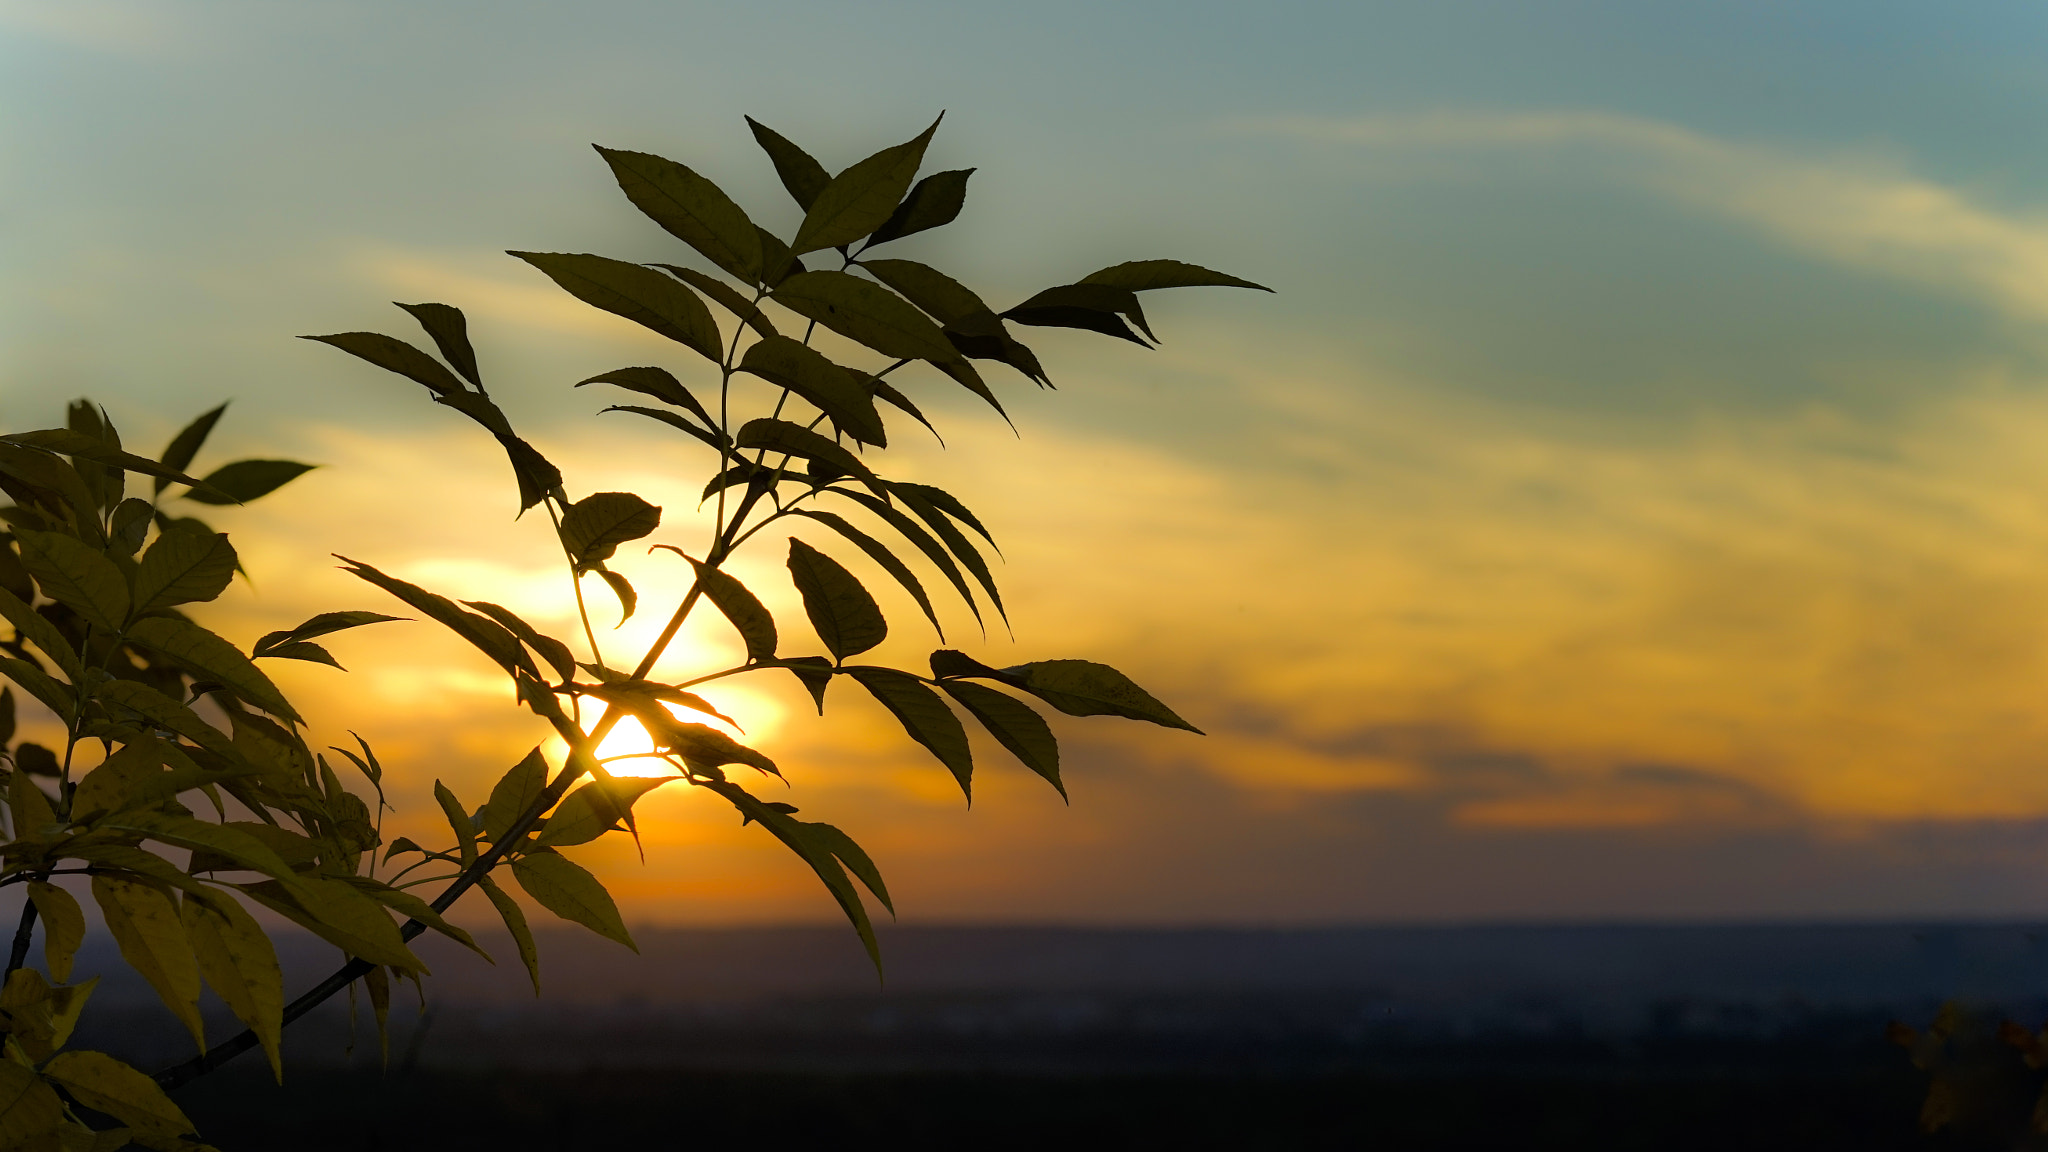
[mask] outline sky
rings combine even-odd
[[[636,490],[667,510],[657,541],[701,548],[702,453],[568,385],[628,362],[698,371],[676,346],[570,300],[505,248],[676,261],[687,250],[631,210],[588,145],[648,150],[691,164],[785,236],[799,220],[740,118],[753,114],[839,168],[945,117],[926,168],[976,168],[961,221],[899,253],[945,267],[1000,306],[1123,259],[1177,257],[1272,285],[1274,294],[1195,288],[1148,296],[1158,350],[1048,329],[1026,330],[1059,390],[1000,381],[1017,432],[933,378],[914,383],[947,444],[898,432],[884,472],[953,490],[996,532],[1014,633],[946,615],[947,641],[997,665],[1068,656],[1113,663],[1206,731],[1205,737],[1103,719],[1059,719],[1072,804],[986,746],[971,810],[940,767],[843,685],[820,721],[791,683],[750,680],[714,697],[789,774],[788,801],[853,833],[881,863],[905,921],[1177,923],[2037,916],[2048,902],[2048,407],[2048,11],[2015,3],[878,3],[282,3],[0,0],[0,417],[11,429],[53,425],[74,395],[105,403],[132,444],[152,449],[203,408],[233,400],[203,466],[253,454],[321,466],[272,498],[218,515],[252,574],[207,619],[241,643],[325,609],[393,606],[332,567],[338,552],[461,598],[499,601],[568,636],[576,616],[544,523],[520,521],[498,449],[415,387],[294,335],[364,329],[418,337],[391,299],[462,306],[495,395],[583,492]],[[277,670],[324,744],[361,732],[391,766],[394,832],[429,833],[436,778],[473,803],[541,734],[480,658],[416,622],[336,638],[347,674],[310,666]],[[636,922],[704,924],[828,919],[832,905],[798,863],[709,797],[671,786],[643,801],[645,862],[620,836],[583,850]],[[651,606],[600,643],[643,644],[684,584],[671,555],[620,557]],[[884,591],[889,657],[913,666],[937,641],[904,597]],[[777,539],[734,569],[799,622]],[[738,648],[701,619],[661,670],[681,676]]]

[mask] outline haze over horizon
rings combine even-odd
[[[777,229],[797,219],[740,117],[760,118],[839,168],[946,115],[926,168],[977,168],[959,223],[904,245],[1002,304],[1125,258],[1177,257],[1272,285],[1275,295],[1195,288],[1147,296],[1158,351],[1043,328],[1027,333],[1060,390],[998,380],[1019,432],[920,380],[946,448],[899,429],[898,473],[955,491],[996,533],[1016,637],[948,615],[948,642],[994,665],[1073,655],[1115,664],[1210,734],[1062,720],[1071,807],[991,745],[980,750],[975,804],[877,708],[837,689],[823,724],[791,682],[750,682],[717,698],[787,770],[805,815],[845,827],[878,859],[907,922],[1320,923],[1372,920],[2035,917],[2048,907],[2048,230],[2047,13],[2008,4],[1635,6],[1613,3],[947,4],[287,4],[0,0],[0,417],[10,430],[53,425],[74,395],[105,402],[131,446],[153,452],[192,414],[233,398],[206,461],[285,455],[322,466],[261,504],[217,514],[252,574],[210,617],[240,642],[329,608],[397,609],[329,559],[341,552],[446,593],[502,602],[560,636],[574,621],[544,524],[517,522],[499,449],[412,386],[294,335],[362,329],[416,335],[389,299],[462,306],[495,393],[582,493],[636,490],[667,510],[655,541],[697,546],[701,454],[612,415],[569,383],[629,362],[696,368],[653,336],[574,302],[504,248],[677,260],[684,250],[626,205],[589,144],[651,150],[697,167]],[[437,776],[473,803],[540,736],[485,661],[417,622],[379,625],[332,644],[351,670],[275,668],[326,745],[361,731],[394,773],[395,834],[432,835]],[[706,799],[668,788],[642,802],[644,866],[622,836],[571,854],[601,871],[632,922],[740,923],[831,918],[833,906],[795,859]],[[675,559],[626,549],[619,562],[649,602],[616,641],[646,640],[683,586]],[[905,597],[883,593],[894,658],[939,646]],[[775,606],[796,604],[772,547],[737,568]],[[685,655],[735,649],[709,625],[686,634]]]

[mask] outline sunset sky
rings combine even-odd
[[[989,743],[970,812],[945,772],[845,683],[820,722],[785,675],[715,695],[792,779],[784,798],[854,834],[885,870],[905,920],[1186,923],[2037,915],[2048,908],[2048,115],[2048,9],[2008,3],[1033,3],[307,3],[0,0],[0,417],[10,430],[54,425],[74,395],[106,403],[132,446],[152,452],[197,411],[234,400],[202,467],[246,455],[298,457],[322,467],[262,503],[218,515],[253,574],[208,619],[240,643],[326,608],[396,609],[328,558],[341,552],[453,596],[500,601],[566,638],[575,615],[544,521],[521,520],[499,449],[417,387],[294,335],[366,329],[419,338],[392,299],[465,308],[493,393],[582,493],[631,489],[667,509],[657,540],[701,550],[705,453],[570,383],[630,363],[705,376],[687,351],[573,301],[504,248],[679,261],[687,251],[630,208],[589,144],[655,152],[691,164],[786,236],[799,218],[740,119],[751,113],[840,168],[946,114],[926,169],[977,168],[960,222],[899,252],[950,270],[1000,307],[1122,259],[1176,257],[1260,281],[1276,294],[1195,288],[1147,296],[1161,349],[1026,328],[1059,391],[994,374],[1020,435],[937,377],[912,380],[949,446],[900,427],[882,470],[955,491],[998,535],[1016,637],[948,616],[949,640],[994,665],[1077,655],[1117,665],[1210,734],[1062,718],[1071,806]],[[276,671],[328,744],[360,731],[392,767],[398,831],[429,834],[437,776],[472,803],[541,735],[483,659],[416,622],[335,638],[347,674],[308,665]],[[644,801],[646,863],[621,836],[573,854],[602,871],[635,922],[720,923],[826,919],[833,907],[802,866],[712,798],[671,787]],[[650,603],[606,645],[644,644],[685,585],[680,560],[627,548],[619,563]],[[735,566],[807,645],[778,539]],[[889,656],[910,663],[938,644],[905,597],[884,591]],[[663,670],[681,676],[738,648],[702,619]]]

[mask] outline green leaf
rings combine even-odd
[[[481,389],[482,384],[476,357],[466,331],[466,318],[459,309],[445,304],[435,303],[406,304],[393,302],[414,317],[433,340],[445,360],[472,384]]]
[[[909,303],[879,285],[844,272],[825,270],[799,273],[781,282],[770,298],[785,307],[883,355],[900,359],[953,360],[960,355],[938,325]]]
[[[1190,286],[1229,286],[1269,292],[1274,291],[1262,285],[1195,265],[1171,260],[1144,260],[1123,263],[1102,269],[1083,278],[1081,284],[1101,284],[1137,291]]]
[[[274,647],[259,654],[257,658],[291,659],[326,665],[344,671],[348,671],[329,651],[320,645],[310,642],[293,642]]]
[[[1202,734],[1199,730],[1115,669],[1103,664],[1080,660],[1049,660],[1003,669],[1004,680],[1037,696],[1064,713],[1077,716],[1115,715]]]
[[[410,619],[364,610],[349,610],[320,613],[289,630],[268,633],[259,639],[252,649],[252,655],[259,657],[271,655],[273,649],[354,628],[376,623]]]
[[[572,653],[564,642],[540,633],[524,620],[509,610],[490,602],[464,601],[462,603],[489,616],[503,626],[550,665],[566,683],[575,676],[575,661]]]
[[[593,383],[608,383],[627,390],[651,396],[664,402],[687,410],[702,420],[706,429],[715,433],[719,425],[711,414],[673,375],[657,367],[628,367],[592,377],[578,383],[576,388]]]
[[[454,794],[437,778],[434,787],[434,795],[454,835],[463,868],[466,869],[475,863],[478,855],[476,844],[477,829],[474,821]]]
[[[871,247],[905,236],[943,226],[957,218],[964,204],[967,182],[975,169],[938,172],[926,177],[917,184],[884,224],[875,230],[867,245]]]
[[[700,772],[730,764],[744,764],[767,774],[781,776],[779,769],[773,760],[756,750],[741,745],[725,734],[704,724],[681,721],[648,698],[621,700],[641,722],[656,746],[681,756],[692,769]]]
[[[198,1007],[200,976],[192,946],[169,895],[158,887],[136,880],[102,874],[91,877],[91,890],[125,962],[145,978],[168,1008],[185,1025],[202,1052],[206,1045]]]
[[[242,699],[280,717],[299,723],[303,720],[274,685],[245,655],[225,640],[188,621],[172,617],[150,617],[136,621],[128,630],[129,639],[172,658],[204,679],[223,684]]]
[[[764,273],[762,283],[766,287],[773,288],[792,275],[804,272],[806,268],[803,262],[777,237],[765,229],[757,229],[758,237],[762,248]]]
[[[55,626],[21,599],[4,589],[0,589],[0,616],[4,616],[20,636],[45,654],[74,685],[84,678],[83,667],[76,652]]]
[[[0,489],[14,496],[20,504],[42,506],[61,521],[69,516],[84,531],[97,531],[97,501],[76,472],[52,453],[10,442],[8,438],[0,437]]]
[[[824,167],[801,148],[749,116],[745,118],[757,142],[770,159],[783,185],[800,207],[808,211],[832,179]]]
[[[861,684],[898,719],[912,739],[927,749],[947,767],[971,802],[972,753],[964,728],[957,717],[939,695],[909,674],[885,668],[852,668],[847,673]]]
[[[764,803],[734,784],[710,780],[702,785],[726,797],[743,815],[744,821],[757,822],[793,851],[814,870],[856,930],[879,975],[881,968],[879,949],[869,918],[858,894],[832,850],[809,835],[807,826],[774,807]]]
[[[132,471],[189,485],[199,485],[200,481],[177,470],[168,468],[156,461],[120,450],[117,440],[110,441],[69,429],[48,429],[0,436],[0,440],[14,445],[26,445],[71,456],[75,460],[88,460],[123,470]],[[83,512],[101,506],[98,500],[76,506]]]
[[[650,154],[597,147],[629,200],[659,226],[691,246],[721,269],[749,284],[760,282],[763,262],[757,229],[743,211],[712,182],[682,164]]]
[[[86,926],[82,911],[77,901],[68,891],[42,881],[30,881],[27,886],[29,897],[36,907],[44,925],[44,946],[45,964],[51,979],[61,984],[68,982],[74,958],[84,938]]]
[[[127,618],[130,600],[126,581],[118,567],[103,554],[77,539],[60,533],[16,529],[21,559],[44,594],[72,609],[92,625],[109,633],[118,633]]]
[[[617,827],[642,795],[665,784],[677,782],[682,777],[626,777],[609,780],[593,780],[572,792],[548,819],[546,827],[536,841],[538,846],[571,846],[590,842]]]
[[[225,534],[202,532],[181,525],[160,534],[141,557],[133,581],[133,613],[138,616],[177,604],[212,601],[228,586],[238,566],[237,555]]]
[[[758,340],[746,351],[739,369],[787,389],[825,413],[841,431],[869,445],[887,446],[886,432],[871,396],[858,382],[855,374],[836,364],[818,352],[794,340],[780,336]]]
[[[203,720],[188,706],[137,681],[115,680],[101,683],[94,692],[96,698],[133,711],[147,720],[151,726],[170,730],[215,754],[239,762],[240,758],[227,735]]]
[[[560,918],[580,925],[639,952],[610,895],[591,873],[550,849],[519,856],[511,865],[515,880],[541,906]]]
[[[160,462],[168,469],[175,472],[185,471],[229,405],[223,403],[195,419],[176,435],[160,456]],[[155,479],[155,493],[160,495],[173,481],[170,477],[158,475]]]
[[[206,488],[194,488],[185,494],[188,499],[211,505],[223,505],[249,502],[272,492],[307,472],[316,466],[288,460],[248,459],[227,464],[211,473],[204,480]]]
[[[279,1083],[282,1079],[280,1046],[284,1001],[281,970],[268,935],[240,903],[225,893],[198,894],[186,892],[181,903],[181,920],[192,944],[201,974],[228,1007],[257,1037]]]
[[[662,545],[690,562],[703,593],[733,625],[741,637],[749,660],[758,661],[773,660],[778,646],[778,633],[772,614],[739,580],[721,570],[707,566],[678,549]]]
[[[379,903],[465,946],[489,962],[496,963],[467,931],[451,923],[418,896],[367,876],[348,876],[341,879]]]
[[[881,519],[921,551],[950,582],[979,622],[981,618],[977,603],[965,578],[947,550],[908,515],[896,508],[867,494],[836,487],[830,490],[857,503]]]
[[[194,1132],[191,1122],[149,1076],[99,1051],[71,1051],[58,1054],[44,1068],[44,1076],[61,1087],[84,1107],[110,1115],[129,1128],[136,1141],[152,1148],[191,1148],[183,1139]]]
[[[600,685],[584,687],[583,692],[587,696],[621,704],[637,711],[653,701],[673,703],[715,717],[739,731],[739,725],[702,697],[668,684],[622,677]]]
[[[464,393],[468,389],[449,369],[411,344],[379,333],[350,332],[325,335],[308,335],[300,338],[331,345],[359,358],[420,383],[439,396]]]
[[[999,613],[1007,617],[993,577],[983,557],[943,513],[925,498],[915,485],[906,485],[899,489],[892,485],[891,493],[928,525],[968,570],[972,573]]]
[[[691,268],[663,263],[650,265],[666,270],[716,302],[763,337],[772,337],[779,334],[772,322],[756,303],[724,282]]]
[[[871,233],[889,220],[911,185],[939,121],[935,122],[914,140],[881,151],[847,168],[825,186],[810,205],[790,248],[799,255],[819,249],[843,246]]]
[[[871,379],[870,383],[877,401],[885,401],[907,414],[931,431],[943,446],[944,442],[937,432],[935,427],[909,398],[882,379]]]
[[[1059,752],[1057,740],[1044,720],[1035,710],[1006,694],[978,685],[955,679],[940,680],[939,687],[966,709],[1008,750],[1028,768],[1044,778],[1065,798],[1066,794],[1059,772]]]
[[[1008,421],[1007,412],[967,358],[962,357],[953,360],[932,362],[935,367],[986,402]]]
[[[110,518],[109,537],[112,544],[120,553],[131,556],[142,546],[155,512],[154,505],[138,498],[126,498],[119,503]]]
[[[540,797],[547,784],[548,766],[537,745],[498,781],[480,814],[482,831],[494,843],[504,839],[515,821]]]
[[[660,525],[661,509],[630,493],[602,492],[587,497],[571,506],[563,517],[560,529],[561,539],[579,570],[611,557],[619,544],[647,536]]]
[[[463,610],[447,599],[346,557],[337,557],[347,566],[343,569],[382,588],[451,630],[498,663],[510,675],[522,669],[538,680],[540,676],[516,638],[501,625],[487,617]]]
[[[530,444],[515,434],[501,409],[481,393],[463,391],[435,397],[435,402],[461,412],[491,433],[505,450],[518,480],[522,512],[540,502],[548,495],[558,493],[562,482],[561,472]]]
[[[845,567],[792,536],[787,564],[812,625],[830,653],[839,660],[872,649],[887,636],[887,625],[873,597]]]
[[[478,883],[499,913],[514,940],[523,964],[528,972],[536,997],[540,996],[541,988],[537,947],[524,913],[515,900],[488,875],[479,876]]]
[[[541,270],[568,292],[587,303],[637,323],[695,351],[716,364],[722,361],[723,351],[717,326],[703,302],[687,287],[651,269],[638,265],[594,255],[511,251],[513,255]]]
[[[353,957],[427,975],[428,969],[405,945],[397,926],[379,903],[342,881],[303,875],[293,887],[273,880],[237,886],[252,898],[322,937]]]
[[[827,525],[860,548],[898,582],[913,598],[943,640],[944,634],[933,607],[923,587],[909,567],[885,546],[838,515],[820,510],[796,508],[791,512]]]
[[[868,467],[849,451],[826,437],[789,421],[771,418],[756,418],[742,426],[735,438],[735,445],[742,449],[762,449],[828,465],[839,473],[853,475],[872,489],[881,490],[883,484]]]

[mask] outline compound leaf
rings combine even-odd
[[[513,251],[508,253],[538,268],[569,293],[591,305],[633,321],[699,353],[716,364],[722,360],[721,337],[707,307],[687,286],[644,266],[594,255]]]
[[[917,184],[884,224],[871,235],[869,248],[901,237],[943,226],[957,218],[964,204],[967,182],[975,169],[941,171],[926,177]]]
[[[639,952],[610,895],[590,872],[548,848],[516,858],[511,865],[515,880],[541,906],[558,917],[583,926],[604,937],[620,943]]]
[[[161,533],[140,558],[133,580],[133,613],[138,616],[177,604],[212,601],[228,586],[238,566],[237,554],[225,535],[191,528],[181,524]]]
[[[928,750],[948,768],[971,802],[972,753],[964,728],[958,718],[937,694],[910,674],[883,668],[854,668],[848,672],[897,718],[911,738]]]
[[[1057,740],[1044,720],[1036,711],[1011,696],[983,686],[947,678],[938,685],[958,703],[964,707],[1008,750],[1028,768],[1049,781],[1064,798],[1066,794],[1059,772],[1059,752]]]
[[[939,361],[955,360],[960,355],[937,324],[905,300],[877,284],[841,271],[822,270],[799,273],[784,280],[770,298],[779,304],[887,357]]]
[[[808,211],[833,178],[821,164],[798,146],[749,116],[745,118],[757,142],[768,155],[783,185],[800,207]]]
[[[79,540],[61,533],[18,529],[15,533],[22,563],[28,569],[42,592],[77,612],[85,621],[109,633],[118,633],[126,620],[131,600],[126,581],[118,567],[102,553]]]
[[[889,220],[911,185],[939,121],[935,120],[931,126],[911,141],[885,149],[847,168],[827,184],[806,209],[806,216],[790,247],[798,255],[817,249],[844,246],[876,230]]]
[[[888,628],[878,605],[860,582],[844,566],[792,536],[787,564],[815,631],[835,658],[842,659],[869,650],[886,638]]]
[[[595,147],[611,168],[620,187],[631,202],[658,225],[692,247],[723,270],[747,283],[758,283],[762,273],[762,250],[756,227],[737,204],[709,180],[684,165],[652,154]]]
[[[167,892],[151,883],[101,873],[91,878],[91,890],[125,962],[145,978],[168,1008],[185,1025],[202,1052],[206,1046],[199,1012],[200,976],[192,945]]]

